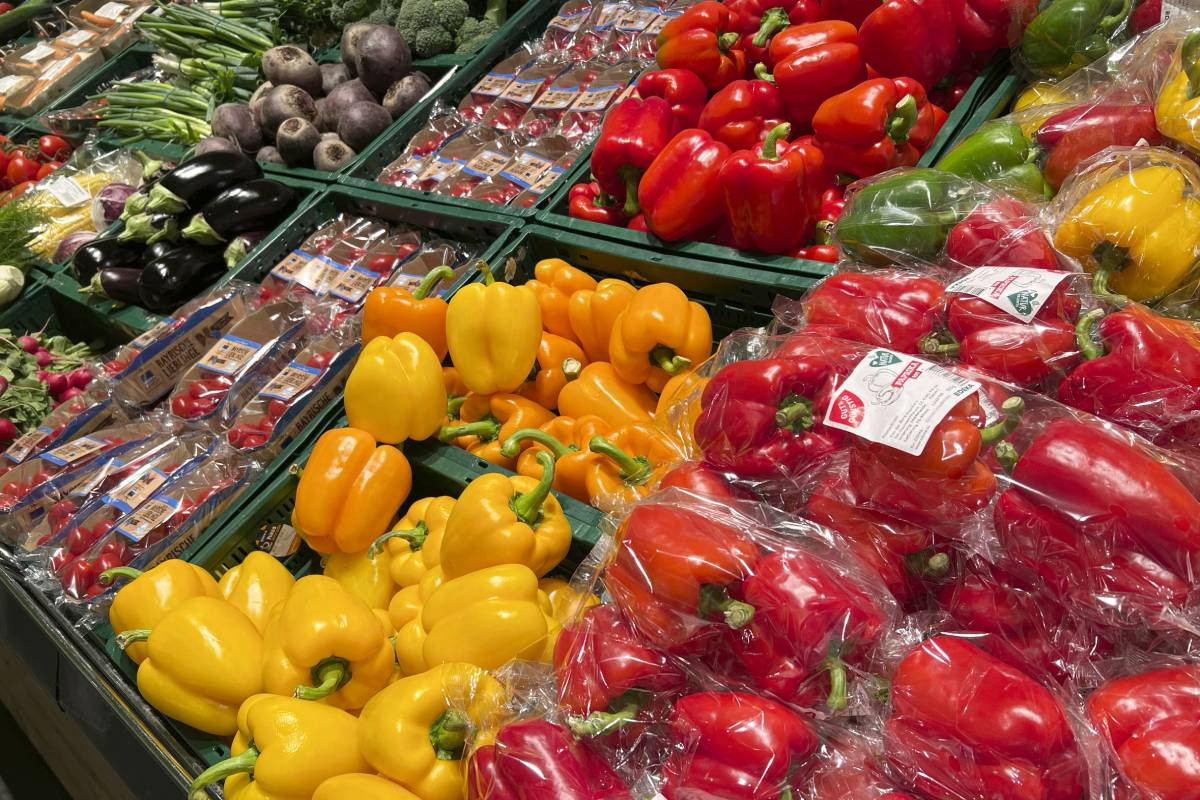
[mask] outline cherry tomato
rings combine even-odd
[[[0,2],[0,14],[6,13],[14,8],[14,5],[6,2]]]
[[[37,487],[47,482],[52,480],[56,477],[56,473],[46,470],[41,470],[33,476],[29,484],[30,488]]]
[[[61,164],[61,162],[52,162],[41,165],[35,177],[36,180],[40,181],[55,171]]]
[[[23,155],[18,154],[11,159],[6,169],[6,176],[18,189],[21,183],[34,180],[40,168],[39,164],[34,160],[27,158]]]
[[[62,527],[78,510],[78,505],[72,500],[68,498],[59,501],[52,506],[47,514],[48,521],[52,529],[56,530]]]
[[[78,599],[84,596],[92,584],[91,563],[83,558],[72,563],[63,573],[61,580],[64,592]]]
[[[93,540],[92,531],[85,526],[81,525],[71,529],[68,533],[65,540],[64,545],[67,551],[72,555],[78,556],[83,554],[90,546]]]
[[[89,572],[90,584],[94,585],[98,583],[101,575],[108,570],[116,567],[123,566],[125,562],[119,553],[101,553],[92,564]]]
[[[41,136],[38,140],[38,151],[46,160],[53,161],[59,161],[69,155],[71,151],[71,147],[67,141],[61,137],[51,134]]]
[[[403,259],[403,257],[397,254],[380,254],[372,257],[367,263],[366,268],[372,272],[382,275],[390,275]]]
[[[195,398],[188,395],[175,395],[171,401],[171,408],[172,412],[175,416],[187,419],[194,417],[199,413],[199,407]]]
[[[12,158],[12,153],[7,150],[0,149],[0,176],[3,176],[4,180],[7,181],[6,170]]]
[[[266,419],[273,421],[279,420],[287,411],[289,407],[288,403],[275,397],[268,404]]]
[[[66,547],[58,547],[49,559],[49,564],[51,569],[54,574],[60,574],[63,568],[69,564],[74,557]]]
[[[92,541],[94,542],[106,535],[107,535],[114,525],[114,520],[110,519],[104,519],[94,524],[92,531]]]
[[[27,487],[22,483],[17,481],[7,482],[0,491],[0,494],[7,495],[16,498],[22,498],[27,492]]]
[[[107,373],[113,376],[126,368],[130,362],[130,360],[113,359],[104,363],[104,368]]]
[[[324,351],[315,355],[309,359],[306,365],[316,369],[326,369],[336,355],[333,351]]]

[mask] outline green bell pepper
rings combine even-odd
[[[959,143],[937,162],[936,167],[963,177],[984,182],[999,183],[1049,199],[1052,193],[1035,161],[1038,151],[1025,137],[1019,125],[1011,122],[995,122],[986,125]]]
[[[1108,54],[1119,37],[1115,35],[1124,25],[1132,9],[1132,0],[1053,0],[1030,23],[1024,31],[1020,47],[1023,60],[1038,77],[1062,78]]]
[[[868,184],[854,194],[836,223],[835,236],[843,252],[865,264],[881,266],[912,259],[935,263],[951,230],[979,201],[978,192],[972,184],[953,173],[931,168],[920,168],[900,171]]]

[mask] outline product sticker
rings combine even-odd
[[[568,108],[576,99],[579,94],[578,88],[552,87],[542,93],[533,104],[533,109],[549,111]]]
[[[480,80],[471,90],[471,94],[486,97],[493,97],[500,96],[508,87],[516,75],[513,73],[489,73]]]
[[[348,302],[358,304],[379,281],[381,276],[377,273],[362,267],[355,266],[340,272],[329,289],[329,293]]]
[[[947,285],[945,291],[971,295],[979,298],[1025,323],[1031,322],[1059,285],[1071,273],[1033,268],[1003,267],[980,267]]]
[[[650,35],[657,36],[669,21],[675,17],[680,15],[681,12],[668,11],[659,14],[654,20],[652,20],[643,32],[644,35]]]
[[[278,399],[284,401],[289,401],[306,389],[320,377],[322,370],[308,365],[292,362],[273,378],[258,394],[263,397]]]
[[[418,174],[421,170],[427,156],[417,156],[415,155],[410,157],[398,168],[395,171],[408,174]]]
[[[81,29],[76,30],[58,37],[58,41],[74,46],[81,46],[92,40],[96,35],[94,32]]]
[[[499,174],[503,177],[524,188],[528,188],[538,181],[542,176],[554,164],[550,160],[529,152],[522,152]]]
[[[96,16],[107,19],[117,19],[124,14],[128,7],[127,3],[115,2],[107,2],[94,12]]]
[[[641,32],[647,29],[658,15],[658,8],[642,6],[633,9],[625,13],[617,24],[617,29],[624,32]]]
[[[28,83],[33,80],[27,76],[21,75],[9,75],[0,78],[0,94],[6,94],[24,83]]]
[[[556,29],[566,31],[570,33],[575,33],[583,23],[591,10],[590,6],[577,11],[565,13],[560,13],[551,20],[547,25],[547,29]]]
[[[545,80],[545,77],[514,79],[499,97],[520,104],[530,104],[537,96]]]
[[[91,202],[91,195],[72,178],[68,177],[61,177],[48,182],[44,188],[65,208],[77,207]]]
[[[533,185],[529,187],[528,191],[534,194],[539,195],[544,194],[565,171],[564,167],[554,166],[545,172]]]
[[[176,323],[174,319],[169,317],[163,319],[148,330],[131,341],[130,346],[136,349],[140,350],[144,349],[171,330]]]
[[[619,20],[624,16],[629,8],[623,3],[606,3],[601,8],[595,24],[593,28],[598,31],[602,31],[612,27]]]
[[[39,427],[15,439],[6,450],[4,454],[7,459],[15,464],[21,464],[37,446],[53,433],[53,429],[46,427]]]
[[[625,87],[624,85],[590,86],[576,101],[572,107],[572,111],[583,112],[594,112],[604,110]]]
[[[417,181],[419,184],[431,181],[435,183],[440,183],[448,177],[453,170],[462,163],[460,160],[449,158],[442,156],[437,156],[426,166],[418,176]]]
[[[55,54],[56,51],[46,43],[39,43],[21,57],[22,61],[37,63]]]
[[[463,166],[463,171],[475,176],[486,178],[491,177],[499,173],[507,166],[511,159],[511,157],[499,152],[485,149],[474,156]]]
[[[105,446],[105,442],[89,437],[82,437],[47,452],[40,457],[44,461],[60,466],[64,466],[73,463],[102,450]]]
[[[263,345],[256,342],[229,334],[226,334],[222,339],[215,343],[209,351],[197,362],[197,366],[223,375],[234,375],[250,362]]]
[[[168,480],[168,475],[160,469],[152,468],[139,476],[119,492],[105,495],[103,500],[106,504],[114,506],[127,515],[155,493]]]
[[[300,541],[293,526],[283,523],[272,523],[262,528],[256,538],[256,548],[280,559],[285,558],[295,553],[299,548]]]
[[[143,504],[137,509],[123,518],[115,529],[119,533],[133,542],[139,542],[155,529],[170,519],[181,505],[181,501],[175,498],[167,496],[160,496]]]
[[[46,69],[39,77],[39,81],[52,82],[61,75],[79,63],[72,57],[68,57],[63,59]]]
[[[921,453],[934,430],[952,408],[964,398],[979,390],[980,384],[923,359],[879,348],[869,352],[835,391],[824,419],[826,425],[914,455]]]
[[[340,272],[346,269],[344,266],[324,256],[309,256],[305,261],[289,264],[287,268],[294,271],[289,281],[302,287],[315,294],[323,294],[330,282],[334,280]]]

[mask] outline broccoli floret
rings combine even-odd
[[[465,0],[404,0],[397,15],[395,26],[409,43],[416,58],[426,58],[450,51],[454,45],[454,36],[468,16],[468,6]]]
[[[483,19],[468,18],[459,30],[455,40],[456,46],[455,52],[461,54],[472,53],[484,44],[498,32],[498,26],[489,20]]]
[[[342,0],[330,4],[328,13],[330,20],[337,28],[341,28],[348,24],[361,20],[376,10],[379,4],[379,0]]]

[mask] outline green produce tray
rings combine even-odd
[[[52,290],[72,301],[79,307],[77,315],[86,319],[91,326],[115,332],[128,338],[144,332],[161,320],[162,316],[137,306],[120,304],[111,300],[82,293],[80,283],[69,273],[67,262],[53,266],[48,281]],[[273,239],[294,224],[317,199],[323,187],[318,184],[272,174],[272,178],[302,194],[296,210],[277,227],[274,233],[266,237],[233,269],[228,271],[217,285],[236,277],[243,277],[256,256],[269,246]],[[105,232],[106,236],[123,229],[123,223],[117,222]]]
[[[1007,113],[1012,101],[1025,82],[1016,74],[1009,74],[999,81],[990,92],[973,110],[970,116],[946,143],[938,158],[946,154],[964,139],[975,132],[986,123]]]
[[[46,277],[31,271],[26,276],[26,283],[21,295],[0,313],[0,328],[7,328],[22,334],[30,332],[43,331],[51,335],[65,335],[74,341],[92,343],[102,352],[125,342],[130,338],[122,332],[107,326],[98,326],[89,319],[85,309],[71,298],[54,291]]]
[[[512,29],[507,37],[497,37],[477,57],[458,70],[453,79],[444,83],[437,91],[411,110],[371,145],[350,168],[342,173],[339,183],[404,198],[419,198],[441,206],[482,210],[517,218],[530,218],[537,214],[555,193],[554,188],[563,184],[570,172],[564,173],[539,201],[528,208],[518,208],[392,186],[376,181],[378,174],[403,151],[414,134],[420,131],[428,121],[432,107],[439,100],[455,106],[493,66],[530,38],[541,35],[546,25],[557,14],[563,0],[530,0],[518,15],[528,15],[522,27]]]

